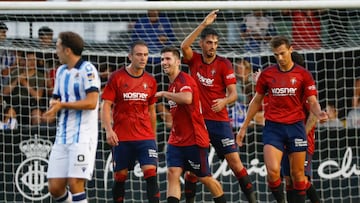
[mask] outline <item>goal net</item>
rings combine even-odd
[[[157,80],[159,90],[166,90],[168,86],[167,76],[162,73],[160,65],[159,50],[165,44],[179,47],[182,41],[204,18],[214,8],[220,8],[217,18],[212,27],[216,29],[220,35],[218,54],[227,58],[235,65],[239,59],[249,60],[254,72],[276,62],[267,44],[267,38],[277,35],[286,35],[291,41],[295,50],[303,56],[306,66],[313,75],[319,92],[318,97],[321,105],[324,109],[331,105],[337,109],[335,114],[340,121],[340,126],[334,127],[325,125],[316,127],[316,148],[313,160],[313,175],[312,180],[323,202],[360,202],[359,176],[360,172],[360,122],[359,113],[350,119],[355,89],[355,80],[360,77],[360,2],[350,1],[328,1],[223,1],[211,2],[188,1],[172,2],[168,1],[154,2],[139,1],[129,2],[68,2],[60,3],[50,2],[32,3],[0,2],[0,32],[7,29],[6,38],[0,42],[1,98],[0,146],[1,150],[0,169],[0,202],[54,202],[48,192],[46,174],[49,151],[55,136],[56,123],[43,123],[38,118],[47,107],[47,103],[51,95],[54,73],[59,64],[55,51],[55,41],[59,32],[71,30],[80,34],[86,42],[83,58],[92,62],[98,68],[103,87],[111,72],[130,63],[127,57],[129,43],[136,39],[148,41],[150,53],[147,69]],[[263,160],[262,125],[254,125],[248,132],[245,146],[239,148],[240,156],[253,181],[259,202],[275,202],[267,186],[266,179],[266,171]],[[112,175],[111,151],[106,142],[105,133],[99,121],[99,141],[93,180],[87,183],[87,195],[90,202],[111,202]],[[246,200],[226,162],[219,160],[211,147],[209,155],[213,176],[221,182],[228,202],[237,202]],[[158,177],[162,202],[166,202],[166,166],[165,159],[166,141],[169,135],[169,128],[162,112],[158,112],[157,133],[159,153]],[[146,186],[138,164],[129,175],[126,185],[126,193],[125,202],[146,202]],[[36,99],[19,83],[9,84],[30,66],[35,66],[37,72],[35,76],[27,78],[31,83],[31,87],[40,92],[42,99]],[[212,202],[212,198],[208,190],[198,183],[196,202]],[[147,21],[148,10],[158,10],[162,25],[154,29]],[[43,46],[40,39],[45,32],[37,33],[44,25],[54,31],[50,46]],[[237,119],[244,113],[244,109],[228,107],[234,128],[234,133],[238,130]],[[192,47],[199,52],[200,48],[196,41]],[[165,99],[157,102],[167,105]],[[189,68],[183,65],[183,70],[187,72]]]

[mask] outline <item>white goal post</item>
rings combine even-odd
[[[213,25],[220,35],[218,54],[227,58],[235,65],[239,59],[245,59],[250,62],[254,70],[263,68],[276,62],[269,50],[253,51],[246,50],[246,40],[241,35],[244,18],[256,10],[262,10],[270,20],[276,35],[284,35],[293,40],[294,28],[309,29],[310,24],[295,24],[290,11],[316,10],[310,25],[318,23],[320,42],[318,48],[308,47],[297,50],[304,58],[306,66],[313,74],[319,93],[318,98],[323,108],[332,103],[337,109],[337,115],[343,126],[335,128],[331,127],[317,127],[312,180],[324,203],[347,203],[360,202],[360,126],[350,127],[346,125],[349,112],[353,109],[352,102],[354,91],[354,82],[360,75],[360,1],[353,0],[281,1],[100,1],[84,0],[62,2],[50,1],[28,2],[0,1],[0,21],[7,25],[7,43],[0,42],[0,71],[20,59],[24,64],[27,59],[26,53],[36,52],[37,62],[45,64],[41,68],[45,80],[51,80],[51,71],[55,71],[59,64],[55,51],[54,43],[59,32],[71,30],[80,34],[86,42],[83,58],[90,61],[98,68],[102,78],[102,85],[105,85],[109,75],[112,71],[130,63],[127,57],[128,47],[133,40],[134,26],[138,19],[146,16],[147,10],[159,10],[161,15],[169,19],[174,35],[171,44],[179,47],[181,42],[203,19],[210,10],[219,9],[218,17]],[[2,89],[5,80],[1,79],[0,96],[1,100],[0,127],[0,202],[27,202],[42,203],[53,202],[47,190],[46,172],[49,149],[54,137],[55,129],[54,125],[42,124],[31,125],[31,115],[23,114],[21,110],[24,106],[33,109],[32,105],[15,105],[18,123],[16,129],[7,129],[4,120],[9,101],[14,95],[5,94]],[[266,170],[263,162],[262,141],[262,126],[255,125],[248,133],[245,146],[240,148],[240,156],[250,175],[256,189],[259,202],[275,202],[267,187],[266,178]],[[113,180],[110,147],[106,144],[105,131],[99,127],[99,140],[94,177],[87,185],[88,202],[100,203],[112,201],[111,189]],[[212,147],[209,154],[212,173],[222,184],[228,202],[246,201],[239,187],[238,182],[225,162],[219,161]],[[161,202],[166,202],[166,176],[165,147],[169,130],[158,112],[159,179]],[[140,203],[146,201],[146,190],[141,171],[137,165],[134,171],[130,173],[126,186],[126,202]],[[158,89],[166,91],[168,84],[167,77],[163,74],[159,65],[159,50],[150,53],[147,71],[154,75],[158,83]],[[53,43],[51,48],[41,48],[38,44],[38,29],[46,25],[53,30]],[[196,202],[211,202],[212,198],[208,190],[198,183]],[[45,101],[51,96],[51,87],[38,85],[44,90]],[[243,112],[238,109],[230,109],[232,119]],[[143,29],[143,33],[146,37],[149,30]],[[194,49],[199,50],[198,44],[194,43]],[[21,68],[18,62],[13,69]],[[37,105],[41,110],[47,107]],[[187,67],[183,65],[184,71],[188,71]],[[24,116],[28,122],[21,120]],[[236,125],[234,132],[239,129]]]

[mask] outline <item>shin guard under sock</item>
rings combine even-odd
[[[160,198],[160,194],[158,185],[157,181],[156,170],[155,168],[153,169],[149,169],[145,171],[144,172],[144,177],[146,181],[147,187],[147,195],[149,202],[150,203],[158,203]]]
[[[283,185],[280,178],[276,181],[272,182],[268,181],[268,183],[270,190],[271,190],[273,195],[277,202],[278,203],[285,203],[285,201]]]

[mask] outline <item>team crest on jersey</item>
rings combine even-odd
[[[293,79],[292,77],[290,81],[292,85],[294,85],[298,82],[297,81],[295,77]]]
[[[212,69],[211,72],[212,76],[214,76],[216,72],[215,69]]]
[[[88,80],[90,81],[96,78],[95,77],[95,76],[93,72],[88,72],[87,75]]]
[[[143,87],[145,91],[148,87],[147,83],[144,83],[143,86]]]

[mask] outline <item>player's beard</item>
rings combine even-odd
[[[206,52],[206,57],[208,58],[212,58],[216,55],[216,51],[213,49],[210,50]]]

